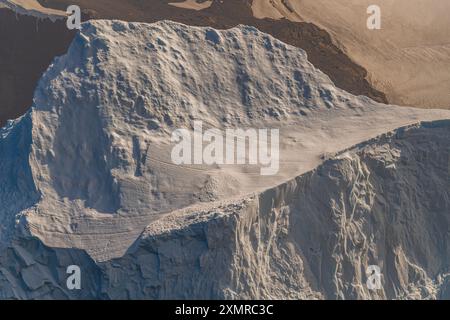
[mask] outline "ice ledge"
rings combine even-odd
[[[215,219],[236,214],[236,212],[241,212],[251,203],[265,194],[270,193],[278,193],[277,190],[283,189],[300,179],[309,175],[313,172],[318,170],[330,161],[339,160],[344,156],[349,154],[357,154],[359,150],[374,144],[379,143],[391,138],[396,139],[402,139],[409,130],[426,130],[442,128],[446,128],[450,130],[450,118],[430,121],[421,121],[401,127],[379,135],[373,138],[357,144],[336,153],[312,170],[290,179],[274,187],[238,198],[215,202],[200,206],[195,205],[173,211],[162,218],[154,222],[146,227],[134,246],[141,240],[151,237],[156,237],[187,229],[196,224],[205,223]]]

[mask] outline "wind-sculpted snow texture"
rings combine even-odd
[[[436,298],[447,297],[449,186],[450,121],[449,111],[422,110],[383,105],[361,96],[356,97],[334,87],[329,78],[309,64],[303,51],[287,45],[251,27],[241,26],[225,31],[187,26],[167,21],[152,24],[99,21],[84,24],[66,55],[56,59],[42,78],[36,90],[32,110],[0,131],[0,239],[0,298],[94,298],[98,299],[155,298]],[[191,128],[195,119],[212,128],[280,128],[280,173],[271,177],[258,176],[247,166],[176,166],[170,161],[171,133],[178,128]],[[383,290],[369,291],[365,285],[367,265],[379,265],[383,272]],[[82,269],[82,290],[66,289],[66,267],[77,264]]]

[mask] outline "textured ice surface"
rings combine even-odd
[[[32,111],[0,132],[0,235],[3,249],[0,258],[0,296],[7,298],[67,297],[90,298],[295,298],[439,297],[446,287],[449,196],[448,173],[449,121],[430,122],[395,131],[400,127],[424,121],[450,118],[450,111],[422,110],[383,105],[361,96],[356,97],[334,87],[332,81],[308,62],[304,52],[245,25],[225,31],[187,26],[167,21],[153,24],[128,23],[117,21],[96,21],[85,24],[66,55],[55,60],[37,86]],[[172,130],[191,127],[195,119],[213,128],[280,128],[281,164],[279,175],[264,178],[247,166],[177,166],[170,162]],[[379,264],[387,272],[385,289],[374,296],[364,287],[366,265]],[[65,287],[65,266],[79,264],[86,274],[83,291],[70,293]],[[389,132],[360,146],[350,147]]]

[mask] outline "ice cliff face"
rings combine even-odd
[[[149,25],[115,21],[98,21],[85,24],[65,56],[58,58],[42,78],[36,91],[32,111],[0,130],[0,240],[0,297],[9,298],[365,298],[442,297],[447,293],[449,182],[448,166],[450,126],[448,111],[427,111],[383,105],[336,89],[328,77],[312,67],[303,51],[287,45],[255,29],[243,26],[223,31],[164,22]],[[247,166],[175,166],[170,159],[170,134],[177,128],[191,128],[194,119],[211,128],[280,128],[281,164],[279,175],[266,178],[254,175]],[[378,264],[384,272],[384,289],[374,293],[365,288],[365,267]],[[66,267],[73,264],[82,267],[82,291],[70,291],[65,287]],[[394,130],[424,120],[432,121]],[[391,132],[365,143],[368,139],[387,132]],[[326,153],[332,158],[322,163]]]
[[[348,150],[327,161],[314,170],[269,190],[241,200],[206,210],[177,211],[149,225],[124,256],[107,262],[96,263],[82,250],[49,248],[35,239],[14,240],[13,245],[0,257],[1,266],[0,285],[2,298],[71,298],[136,299],[191,298],[201,299],[222,298],[354,299],[387,298],[449,298],[449,243],[450,177],[449,167],[450,147],[450,121],[442,121],[422,124],[400,129]],[[83,266],[84,274],[82,291],[70,291],[65,288],[65,266],[72,264]],[[383,274],[383,290],[373,291],[367,289],[365,271],[368,265],[379,265]]]
[[[146,269],[136,269],[134,275],[142,285],[141,290],[152,288],[151,298],[209,298],[281,298],[299,299],[322,298],[334,299],[407,298],[448,298],[450,185],[450,121],[443,121],[411,126],[387,134],[337,155],[314,170],[281,185],[239,202],[206,211],[179,214],[149,226],[131,252],[117,261],[118,265],[105,270],[114,270],[123,276],[134,266],[143,264],[153,266]],[[371,291],[366,288],[366,267],[377,264],[383,272],[383,290]],[[126,295],[123,281],[114,292],[119,297]]]

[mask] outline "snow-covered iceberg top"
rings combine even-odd
[[[288,45],[252,27],[240,26],[227,30],[188,26],[168,21],[151,24],[101,20],[85,23],[65,56],[56,59],[39,82],[31,112],[11,128],[0,140],[0,198],[11,204],[0,207],[0,219],[7,221],[8,231],[17,226],[19,230],[36,236],[51,247],[75,247],[86,250],[95,260],[105,260],[122,255],[139,236],[147,225],[176,210],[191,206],[212,206],[214,202],[241,198],[276,186],[316,167],[329,155],[396,128],[420,121],[450,118],[450,111],[425,110],[383,105],[362,96],[356,97],[336,88],[329,78],[310,64],[304,51]],[[209,128],[267,128],[280,130],[280,169],[277,175],[263,177],[247,165],[176,165],[171,161],[172,133],[179,128],[192,129],[194,121],[201,121]],[[11,169],[14,163],[21,163],[21,171]]]

